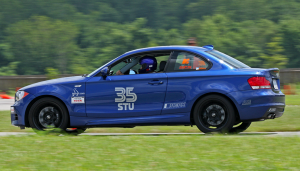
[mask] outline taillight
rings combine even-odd
[[[248,79],[248,82],[252,89],[271,89],[271,85],[269,81],[264,77],[252,77]]]

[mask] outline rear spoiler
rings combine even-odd
[[[267,69],[265,70],[269,71],[270,74],[272,78],[276,78],[279,79],[280,77],[280,70],[277,68],[269,68],[271,69]]]

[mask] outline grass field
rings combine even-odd
[[[241,136],[201,135],[195,135],[193,136],[79,136],[75,137],[63,136],[42,136],[0,137],[0,170],[70,170],[74,171],[79,170],[181,170],[298,170],[300,167],[300,157],[298,153],[300,140],[300,137],[265,137],[253,135]]]
[[[272,120],[268,120],[261,122],[253,122],[247,132],[251,132],[258,131],[258,132],[265,131],[269,131],[273,132],[280,131],[300,131],[300,95],[290,95],[286,97],[286,104],[287,104],[284,115],[280,118]],[[114,132],[115,133],[130,133],[128,132],[135,133],[153,133],[151,132],[160,133],[178,133],[183,132],[198,133],[199,131],[196,126],[192,127],[186,126],[154,126],[150,127],[149,126],[145,127],[125,128],[97,128],[89,129],[85,132],[93,132],[110,133]],[[10,115],[9,111],[0,111],[0,132],[16,132],[20,131],[24,132],[33,131],[30,129],[21,130],[17,127],[11,126],[10,121]]]

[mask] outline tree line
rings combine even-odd
[[[114,58],[130,50],[152,46],[177,45],[186,45],[188,37],[196,37],[199,46],[213,44],[217,50],[224,52],[252,67],[281,68],[300,68],[300,0],[294,0],[285,1],[279,0],[163,0],[129,0],[53,0],[49,1],[41,0],[0,0],[0,75],[25,75],[44,74],[48,71],[54,71],[63,74],[81,74],[88,73]]]

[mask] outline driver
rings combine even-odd
[[[139,61],[139,65],[140,63],[141,67],[139,70],[139,74],[148,73],[154,73],[157,68],[157,61],[155,57],[149,56],[146,56],[142,57]],[[119,69],[116,73],[116,75],[124,75]]]

